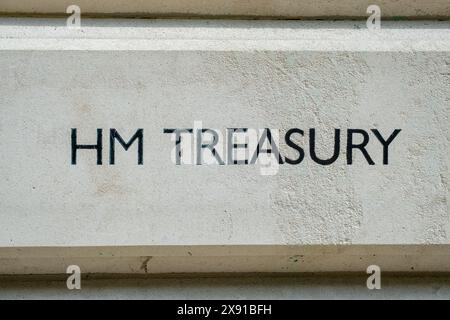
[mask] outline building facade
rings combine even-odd
[[[177,1],[15,1],[3,0],[0,4],[0,138],[0,298],[247,298],[252,299],[325,298],[450,298],[450,227],[448,199],[450,76],[450,3],[442,0],[360,1]]]

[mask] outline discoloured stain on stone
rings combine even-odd
[[[148,265],[149,261],[154,257],[143,257],[144,261],[142,263],[140,267],[140,270],[142,270],[147,274],[149,270],[148,267]]]

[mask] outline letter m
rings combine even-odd
[[[117,140],[123,148],[127,151],[136,140],[138,140],[138,165],[143,165],[143,129],[138,129],[131,139],[127,142],[125,142],[116,129],[110,129],[110,165],[115,165],[115,141]]]

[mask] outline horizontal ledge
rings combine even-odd
[[[382,25],[382,29],[377,31],[368,30],[364,22],[344,21],[247,21],[175,20],[85,19],[80,29],[66,27],[64,19],[11,18],[0,18],[0,50],[97,51],[355,51],[384,52],[388,51],[405,52],[419,51],[430,52],[450,51],[450,21],[387,22]]]
[[[355,273],[332,273],[296,274],[288,273],[278,274],[179,274],[113,275],[109,274],[101,275],[82,275],[81,290],[67,290],[66,284],[68,275],[0,276],[0,299],[109,299],[113,300],[122,299],[183,299],[214,299],[218,300],[239,298],[243,300],[262,299],[360,299],[448,299],[450,295],[450,275],[442,273],[382,273],[381,282],[382,290],[368,290],[366,284],[368,275],[364,272]]]
[[[71,257],[130,257],[153,256],[201,256],[205,257],[220,256],[281,256],[301,254],[316,255],[375,255],[379,254],[388,255],[446,255],[450,256],[450,244],[434,244],[430,245],[153,245],[131,246],[52,246],[46,247],[42,246],[16,247],[0,247],[0,259],[5,258],[18,258]]]
[[[450,17],[450,5],[447,0],[399,0],[395,1],[385,0],[317,0],[313,1],[299,0],[251,0],[247,1],[235,0],[191,0],[187,1],[171,0],[150,0],[146,1],[136,0],[79,0],[75,1],[69,0],[2,0],[0,7],[0,13],[9,14],[65,14],[66,8],[71,5],[76,4],[80,7],[83,14],[97,16],[110,15],[117,16],[154,17],[232,17],[263,18],[287,18],[294,19],[299,18],[322,17],[367,17],[367,8],[371,5],[375,4],[380,6],[383,18],[411,17],[415,18],[428,17]]]
[[[385,272],[450,272],[450,245],[396,245],[318,246],[257,246],[152,246],[130,247],[85,247],[11,248],[0,248],[0,274],[63,274],[70,265],[78,265],[83,273],[96,274],[156,274],[179,273],[228,273],[271,272],[280,273],[299,272],[303,273],[314,272],[363,272],[371,265],[377,265]]]

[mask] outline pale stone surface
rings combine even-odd
[[[203,17],[237,17],[300,18],[333,17],[367,17],[367,8],[371,5],[379,5],[382,10],[383,18],[414,17],[428,18],[435,17],[450,17],[450,3],[446,0],[376,0],[316,0],[312,1],[304,0],[186,0],[76,0],[2,0],[0,4],[0,13],[51,14],[64,15],[68,6],[75,4],[81,8],[83,14],[98,15],[134,16]]]
[[[365,23],[321,23],[279,22],[240,22],[233,27],[209,22],[148,22],[149,29],[139,33],[134,22],[128,28],[111,28],[110,21],[95,22],[80,30],[61,29],[61,20],[45,20],[41,28],[29,28],[41,22],[34,20],[3,19],[0,28],[0,68],[3,80],[0,86],[0,247],[75,246],[246,245],[414,245],[449,244],[448,178],[450,38],[448,22],[395,23],[375,35],[363,29]],[[306,130],[316,127],[320,138],[319,155],[329,155],[333,128],[377,128],[386,134],[397,128],[403,129],[390,148],[390,165],[381,165],[381,146],[372,135],[368,149],[377,165],[371,167],[356,150],[355,165],[346,166],[344,149],[338,161],[327,168],[312,162],[307,151],[305,161],[297,166],[283,165],[276,176],[262,176],[257,166],[176,166],[170,161],[173,143],[163,128],[191,128],[195,121],[202,121],[204,127],[222,129],[229,127],[274,128],[284,131],[296,127]],[[145,130],[145,166],[137,166],[135,148],[126,153],[119,147],[117,166],[107,166],[108,128],[117,128],[127,139],[138,127]],[[80,151],[78,166],[70,165],[70,128],[78,128],[80,142],[95,143],[97,127],[105,130],[104,166],[95,166],[95,151]],[[339,39],[334,43],[320,42],[322,37]],[[308,48],[308,43],[319,43],[317,52]],[[382,43],[386,49],[381,51],[376,45]],[[143,30],[147,22],[139,22]],[[305,138],[301,145],[309,146]]]

